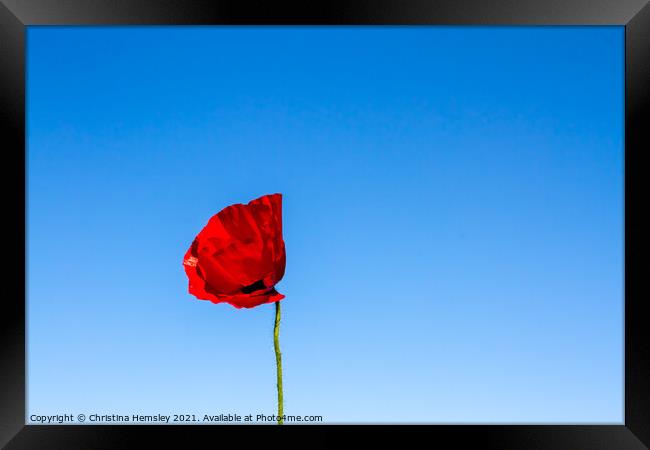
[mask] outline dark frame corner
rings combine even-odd
[[[306,2],[243,0],[0,0],[0,112],[5,163],[1,191],[6,193],[4,206],[11,238],[4,240],[10,246],[5,271],[8,286],[16,286],[15,293],[5,289],[2,318],[0,430],[0,444],[9,448],[110,448],[135,447],[136,442],[164,441],[168,445],[198,438],[212,439],[238,427],[165,426],[25,426],[25,191],[17,180],[25,185],[25,30],[30,25],[82,25],[269,24],[367,24],[495,25],[625,25],[625,423],[620,425],[530,425],[393,427],[391,431],[426,434],[428,440],[452,439],[461,447],[507,449],[621,450],[650,448],[650,332],[644,326],[643,303],[650,295],[644,256],[650,253],[649,223],[642,211],[647,202],[641,193],[648,190],[647,172],[650,167],[648,128],[650,121],[650,0],[566,0],[562,2],[537,1],[481,0],[317,0]],[[374,427],[371,434],[382,437],[387,429]],[[255,427],[265,433],[276,433],[277,427]],[[326,426],[310,426],[311,431],[324,430]]]

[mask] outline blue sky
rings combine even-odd
[[[285,295],[281,333],[286,414],[319,415],[331,423],[620,423],[623,419],[623,27],[238,27],[29,27],[27,45],[27,218],[28,414],[273,414],[275,410],[275,365],[272,339],[273,305],[243,311],[194,299],[189,295],[181,258],[197,233],[219,209],[269,193],[283,192],[287,271],[277,290]]]

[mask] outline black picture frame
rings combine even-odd
[[[248,433],[252,428],[232,426],[173,426],[25,425],[25,226],[25,45],[26,25],[175,25],[208,24],[401,25],[621,25],[625,27],[625,417],[622,425],[437,425],[388,427],[372,427],[371,436],[383,440],[388,431],[406,436],[416,432],[428,443],[434,444],[451,440],[453,448],[536,449],[642,449],[650,447],[650,335],[644,325],[643,302],[650,297],[646,254],[650,254],[649,222],[643,213],[649,202],[642,193],[647,191],[650,144],[646,130],[650,125],[650,5],[647,0],[495,0],[349,0],[294,2],[269,0],[0,0],[0,120],[2,124],[4,222],[7,229],[4,242],[5,260],[0,356],[0,444],[12,449],[133,448],[161,441],[172,447],[195,448],[204,440],[218,446],[224,433]],[[327,442],[331,431],[343,427],[335,425],[305,425],[301,427],[255,427],[255,431],[273,440],[290,436],[299,428],[310,432],[310,441]]]

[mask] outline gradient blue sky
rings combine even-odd
[[[283,354],[286,414],[323,415],[325,422],[550,423],[621,423],[623,418],[623,27],[297,27],[173,27],[29,27],[27,36],[28,414],[275,413],[276,397],[271,304],[245,311],[197,300],[189,295],[181,258],[199,229],[221,208],[274,192],[283,192],[287,271],[277,290],[285,294],[281,340]]]

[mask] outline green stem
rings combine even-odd
[[[274,344],[277,369],[277,380],[278,402],[278,423],[279,425],[283,424],[283,398],[282,375],[282,365],[279,338],[279,328],[281,315],[280,308],[280,301],[275,302],[276,310],[274,332]]]

